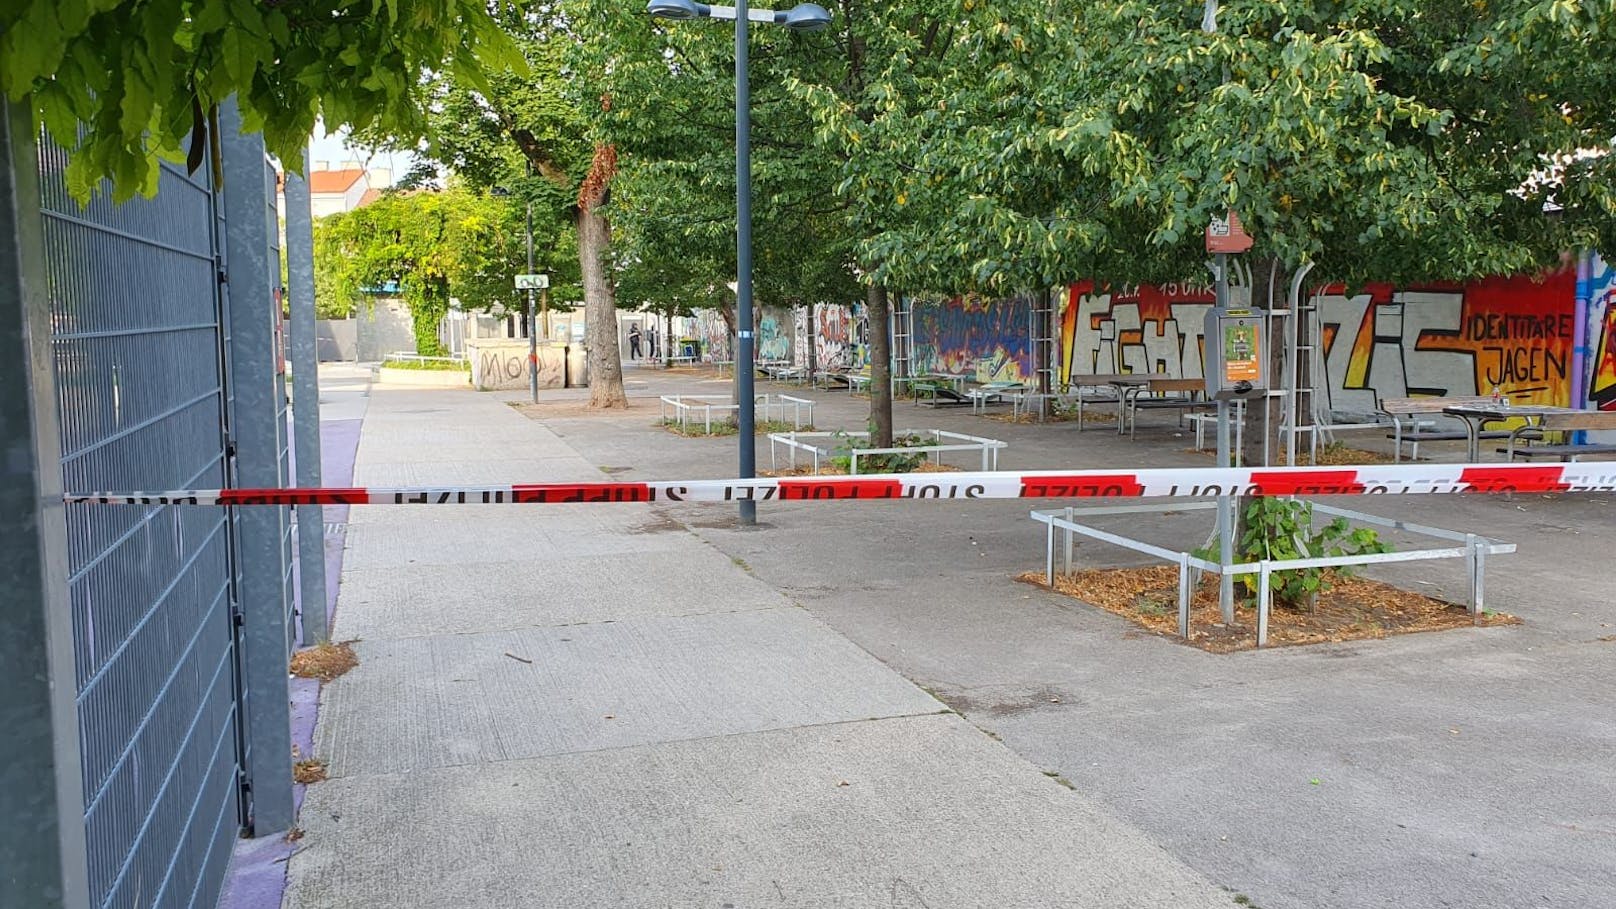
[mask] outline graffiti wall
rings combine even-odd
[[[820,370],[837,370],[857,367],[854,349],[854,320],[851,308],[836,304],[820,304],[814,308],[817,365]]]
[[[1616,267],[1597,254],[1588,256],[1584,266],[1587,270],[1586,349],[1589,353],[1587,376],[1587,405],[1600,410],[1616,411]]]
[[[943,303],[912,303],[912,371],[918,374],[930,372],[973,375],[980,382],[1030,380],[1033,376],[1031,325],[1032,302],[1025,298],[990,301],[957,298]]]
[[[790,310],[774,307],[760,307],[759,313],[756,356],[759,361],[770,360],[790,361],[792,356],[792,314]]]
[[[1371,285],[1350,298],[1338,292],[1320,298],[1319,310],[1323,336],[1325,374],[1320,381],[1332,410],[1356,413],[1374,412],[1378,398],[1426,395],[1445,396],[1487,394],[1496,386],[1517,402],[1568,406],[1571,401],[1571,362],[1575,325],[1574,275],[1564,270],[1539,281],[1526,277],[1492,278],[1462,286],[1430,286],[1398,290],[1388,285]]]
[[[758,310],[757,359],[783,359],[805,367],[808,354],[807,334],[811,326],[817,333],[814,344],[818,367],[823,370],[860,369],[868,364],[867,345],[867,329],[861,305],[820,304],[813,307],[811,318],[807,308],[788,309],[771,307]],[[717,310],[700,310],[692,320],[694,330],[702,341],[704,354],[713,360],[732,360],[727,324]]]
[[[1372,414],[1383,397],[1487,394],[1496,384],[1517,402],[1567,405],[1571,399],[1570,363],[1575,323],[1574,275],[1562,271],[1539,281],[1527,277],[1491,278],[1466,285],[1437,285],[1398,289],[1388,285],[1370,285],[1350,298],[1338,289],[1318,298],[1325,374],[1318,381],[1332,411]],[[1062,314],[1060,379],[1067,383],[1072,375],[1158,372],[1185,379],[1203,376],[1203,320],[1214,299],[1210,286],[1114,287],[1085,282],[1067,288]],[[1610,394],[1616,407],[1616,357],[1613,353],[1608,369]]]
[[[730,348],[729,329],[720,312],[713,309],[698,310],[695,318],[697,335],[701,341],[704,356],[713,361],[726,361],[734,359]]]
[[[1175,378],[1202,377],[1203,319],[1215,300],[1211,287],[1180,285],[1117,287],[1086,282],[1067,287],[1062,304],[1059,379],[1064,385],[1073,375],[1119,373],[1164,373]]]

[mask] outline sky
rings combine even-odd
[[[358,161],[362,167],[369,160],[369,168],[390,168],[392,181],[401,179],[414,162],[414,155],[407,153],[379,153],[372,157],[368,149],[349,147],[344,134],[326,135],[323,123],[316,124],[316,130],[310,145],[310,158],[312,167],[320,170],[320,162],[327,162],[330,169],[340,169],[344,163]]]

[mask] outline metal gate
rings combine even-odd
[[[91,904],[106,907],[213,907],[242,818],[236,627],[232,612],[232,538],[223,510],[173,507],[83,508],[68,509],[69,572]],[[222,362],[225,320],[219,285],[221,230],[209,167],[192,176],[165,164],[157,197],[114,206],[104,195],[82,208],[68,196],[63,179],[67,155],[44,143],[39,158],[64,478],[67,489],[228,486],[226,373]]]

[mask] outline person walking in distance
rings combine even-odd
[[[631,360],[639,360],[642,356],[642,334],[638,323],[631,325],[628,334]]]
[[[653,360],[659,358],[659,334],[656,325],[653,323],[648,330],[647,336],[649,349],[648,356]]]

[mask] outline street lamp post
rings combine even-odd
[[[751,215],[751,189],[748,57],[749,25],[752,21],[784,25],[796,31],[820,30],[831,22],[831,13],[815,3],[801,3],[787,11],[750,10],[747,0],[740,0],[735,7],[712,5],[685,0],[651,0],[647,9],[653,17],[674,20],[705,18],[735,21],[737,236],[737,346],[735,361],[738,398],[739,475],[743,480],[755,477],[755,404],[754,395],[755,353],[753,325]],[[756,524],[756,503],[752,500],[740,501],[740,524]]]

